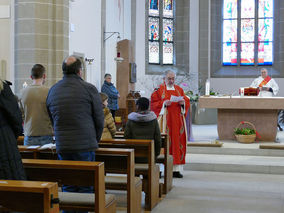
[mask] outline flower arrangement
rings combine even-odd
[[[234,131],[235,135],[251,135],[256,134],[256,131],[254,129],[248,128],[235,128]]]
[[[234,130],[234,133],[237,140],[242,143],[251,143],[255,141],[256,137],[261,138],[256,130],[255,126],[251,123],[246,121],[241,121]],[[253,128],[245,127],[247,128],[240,128],[240,125],[248,125]]]

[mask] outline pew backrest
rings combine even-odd
[[[8,210],[25,212],[44,213],[59,213],[58,196],[58,187],[57,183],[49,182],[29,181],[7,180],[0,180],[0,205]],[[0,209],[1,213],[3,211]]]
[[[59,185],[65,184],[65,185],[88,186],[93,186],[96,195],[95,198],[95,212],[104,212],[105,206],[105,184],[104,163],[100,162],[73,161],[57,160],[50,160],[28,159],[23,159],[23,165],[25,169],[27,176],[29,180],[58,182]]]

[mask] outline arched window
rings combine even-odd
[[[148,36],[149,64],[165,64],[170,65],[174,63],[174,0],[149,0],[148,21]]]
[[[273,65],[273,14],[274,7],[273,0],[223,0],[223,44],[222,59],[223,65],[235,66],[242,65],[240,66],[251,65]]]

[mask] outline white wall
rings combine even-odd
[[[102,61],[101,49],[103,44],[102,39],[102,31],[101,8],[101,0],[75,0],[70,2],[69,19],[70,23],[69,46],[69,53],[72,54],[76,52],[85,54],[85,57],[90,58],[94,58],[94,61],[91,66],[86,63],[87,71],[86,80],[96,86],[100,91],[101,85],[101,59]],[[74,29],[70,28],[71,24]]]
[[[238,95],[238,91],[240,87],[246,87],[250,86],[250,85],[254,79],[255,78],[211,78],[210,81],[211,85],[211,89],[218,92],[222,94],[233,94]],[[284,97],[284,78],[275,78],[275,80],[277,83],[280,89],[278,94],[276,95],[279,96]]]
[[[0,78],[4,78],[9,81],[14,82],[14,28],[14,0],[1,0],[0,3],[0,33],[1,37],[0,42]]]
[[[136,1],[136,39],[135,54],[137,69],[137,77],[136,90],[145,91],[145,86],[141,83],[145,82],[146,84],[146,81],[144,81],[145,71],[145,8],[145,1],[137,0]],[[150,96],[148,95],[146,94],[146,96]],[[142,96],[144,95],[143,93]]]
[[[106,0],[106,23],[105,32],[119,32],[121,37],[120,40],[127,39],[131,40],[131,0]],[[104,42],[105,48],[105,73],[110,73],[112,76],[112,82],[116,85],[116,71],[117,67],[116,64],[117,62],[113,59],[117,56],[116,45],[118,40],[117,37],[117,33]],[[105,34],[105,38],[111,35],[110,33]]]

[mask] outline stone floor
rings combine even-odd
[[[223,149],[213,149],[204,155],[201,148],[194,150],[187,155],[187,163],[185,167],[183,179],[174,179],[174,187],[161,201],[154,209],[152,213],[249,213],[284,213],[284,157],[283,153],[259,151],[258,147],[260,143],[248,144],[241,144],[234,141],[224,141]],[[195,142],[211,142],[218,138],[216,125],[193,125],[193,137]],[[265,173],[274,173],[272,172],[263,172],[265,168],[271,169],[273,165],[277,166],[278,171],[283,170],[282,174],[262,174]],[[277,143],[284,143],[284,132],[277,132]],[[204,166],[210,162],[213,166],[213,169],[207,166],[209,171],[202,171]],[[126,212],[126,208],[119,208],[118,213]],[[228,172],[215,172],[220,167]],[[197,162],[202,166],[197,165],[193,170],[191,165]],[[256,167],[254,172],[252,169],[257,165],[266,167],[259,167],[259,174]],[[240,168],[240,172],[230,167]],[[248,168],[246,162],[251,162]],[[244,169],[239,167],[244,163]],[[224,164],[218,167],[217,164]],[[233,170],[232,173],[227,171]],[[199,151],[197,154],[193,153]],[[281,152],[281,150],[276,151]],[[225,164],[230,163],[230,165]]]
[[[208,172],[188,171],[184,171],[184,179],[174,179],[174,187],[170,193],[160,202],[152,212],[155,213],[209,213],[284,213],[284,175],[275,175],[236,173]]]

